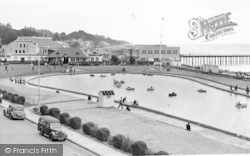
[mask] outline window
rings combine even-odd
[[[94,57],[91,57],[91,61],[94,61]]]
[[[173,54],[177,54],[177,50],[173,50]]]
[[[148,54],[152,53],[151,52],[151,50],[148,50]]]
[[[22,44],[20,44],[20,47],[22,47]]]
[[[162,49],[161,54],[165,54],[165,50],[163,50]]]
[[[146,54],[146,50],[142,50],[142,54]]]
[[[19,53],[21,53],[21,50],[19,50]]]
[[[99,57],[98,58],[97,56],[96,61],[99,61]]]
[[[167,50],[167,54],[171,54],[171,50]]]
[[[18,50],[15,50],[16,53],[18,53]]]
[[[25,50],[23,50],[23,53],[25,53]]]
[[[25,44],[23,44],[23,47],[25,47]]]
[[[159,50],[155,50],[155,54],[159,54]]]

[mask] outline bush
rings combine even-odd
[[[5,96],[3,96],[5,100],[11,101],[11,99],[12,93],[5,92],[7,93],[3,95]]]
[[[125,139],[125,136],[121,134],[117,134],[119,135],[114,136],[112,140],[112,145],[116,148],[121,149],[123,143]]]
[[[74,117],[70,119],[69,126],[74,129],[80,129],[81,127],[81,119],[78,117]]]
[[[105,128],[101,128],[97,130],[96,137],[99,141],[106,142],[108,139],[110,135],[110,133],[109,129]]]
[[[67,118],[69,118],[71,116],[67,113],[63,113],[61,114],[60,115],[60,120],[61,124],[65,124],[66,126],[67,122]]]
[[[16,103],[19,104],[24,105],[25,101],[25,97],[23,96],[18,96],[16,100]]]
[[[20,95],[16,94],[13,94],[11,97],[11,102],[16,103],[17,103],[17,97]]]
[[[92,122],[88,122],[88,123],[82,125],[83,133],[85,133],[85,134],[90,136],[96,138],[97,135],[98,125],[96,125]]]
[[[155,155],[168,155],[170,154],[164,151],[157,151],[159,152],[155,153]]]
[[[147,146],[145,142],[141,141],[137,141],[133,143],[132,146],[132,154],[135,155],[144,155],[146,150],[147,150]]]
[[[54,108],[50,108],[48,112],[48,115],[50,115],[54,117],[59,119],[60,115],[60,111],[59,108],[53,107]]]
[[[47,105],[43,105],[40,107],[40,111],[41,115],[48,115],[48,106]]]

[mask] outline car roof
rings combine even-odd
[[[21,106],[23,109],[23,105],[15,104],[11,104],[9,105],[15,108],[19,108],[18,107],[20,108]]]
[[[47,115],[45,116],[43,116],[39,117],[46,121],[50,123],[60,123],[60,122],[57,118]]]

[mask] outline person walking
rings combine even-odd
[[[120,106],[123,110],[123,101],[122,96],[120,99],[118,108],[120,108]]]

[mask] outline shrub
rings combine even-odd
[[[24,105],[25,101],[25,97],[23,96],[18,96],[16,100],[16,103],[19,104]]]
[[[65,125],[70,126],[70,122],[71,118],[70,115],[66,120],[66,121]]]
[[[48,110],[49,110],[47,105],[43,105],[40,107],[40,111],[41,115],[48,115]]]
[[[13,94],[11,97],[11,102],[16,103],[17,103],[17,97],[20,95],[16,94]]]
[[[147,150],[147,146],[145,142],[141,141],[137,141],[133,143],[132,146],[132,151],[133,155],[144,155],[146,150]]]
[[[54,108],[50,108],[48,112],[48,115],[50,115],[54,117],[59,119],[60,115],[60,111],[59,108],[53,107]]]
[[[110,135],[110,130],[106,128],[101,128],[97,130],[96,137],[99,141],[106,142],[108,139]]]
[[[8,93],[8,92],[4,95],[4,99],[10,101],[11,101],[11,99],[12,93]]]
[[[155,153],[155,155],[168,155],[170,154],[164,151],[157,151],[159,152]]]
[[[2,91],[3,96],[4,100],[7,93],[7,91],[3,90]]]
[[[112,140],[112,145],[116,148],[121,149],[122,145],[125,140],[125,136],[121,134],[117,134],[119,135],[114,136]]]
[[[61,114],[60,115],[60,120],[61,124],[65,124],[66,126],[67,122],[67,118],[69,118],[71,116],[67,113],[63,113]]]
[[[82,125],[83,133],[87,134],[85,135],[90,135],[92,137],[96,138],[97,135],[98,125],[93,124],[95,123],[89,122],[87,123]]]
[[[80,129],[81,125],[81,119],[78,117],[74,117],[70,119],[69,126],[74,129]]]

